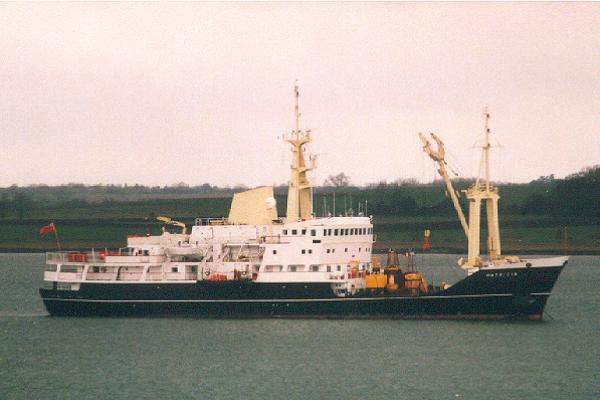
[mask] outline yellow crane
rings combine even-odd
[[[160,216],[156,218],[157,220],[169,225],[171,225],[178,226],[182,228],[182,234],[186,234],[186,226],[184,223],[177,221],[172,220],[170,217],[162,216]]]

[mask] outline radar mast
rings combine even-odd
[[[304,146],[311,141],[311,129],[304,130],[300,128],[299,93],[299,88],[296,82],[294,87],[295,103],[295,128],[290,134],[284,135],[284,140],[291,144],[292,157],[291,172],[291,176],[288,187],[287,208],[286,219],[288,222],[311,219],[313,210],[311,188],[307,173],[315,167],[314,163],[314,159],[311,159],[311,165],[307,167],[304,157]]]

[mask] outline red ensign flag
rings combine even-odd
[[[54,223],[50,223],[49,225],[44,226],[40,228],[40,232],[39,230],[40,235],[44,235],[53,232],[57,231],[56,230]]]

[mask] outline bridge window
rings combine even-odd
[[[303,265],[288,265],[288,270],[291,272],[302,272],[305,270],[305,266]]]
[[[310,271],[313,272],[318,272],[319,270],[319,265],[311,265],[310,267]]]
[[[266,265],[265,267],[265,271],[268,272],[281,272],[283,268],[283,266],[281,265]]]

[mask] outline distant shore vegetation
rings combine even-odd
[[[181,182],[166,186],[153,186],[118,184],[106,184],[88,185],[78,183],[50,186],[41,184],[0,188],[0,219],[11,219],[18,220],[42,217],[45,209],[51,219],[52,210],[64,208],[108,207],[113,208],[123,203],[138,203],[147,205],[181,201],[188,203],[194,199],[207,202],[206,207],[202,207],[202,216],[213,217],[226,217],[232,194],[249,189],[245,186],[221,187],[207,184],[192,186]],[[441,180],[421,184],[414,179],[401,179],[391,182],[382,181],[361,186],[352,185],[349,177],[342,173],[328,177],[322,185],[314,188],[314,209],[318,216],[333,214],[337,215],[362,212],[367,214],[381,216],[449,216],[455,213],[447,197],[446,188]],[[528,183],[495,183],[500,189],[502,210],[513,215],[544,215],[563,219],[584,218],[600,221],[600,164],[582,170],[563,179],[557,179],[553,175],[543,176]],[[287,185],[278,185],[275,189],[280,215],[285,215]],[[454,179],[453,184],[458,192],[473,184],[474,179]],[[466,202],[464,196],[460,198],[466,210]],[[189,216],[193,209],[181,216]],[[72,215],[77,219],[86,215]]]
[[[35,185],[0,188],[0,251],[41,250],[52,247],[52,242],[41,240],[36,230],[50,221],[56,222],[67,249],[99,246],[121,247],[128,233],[160,233],[156,217],[164,214],[192,225],[197,217],[227,217],[233,194],[249,189],[245,186],[221,187],[208,184],[193,186],[182,183],[167,186],[121,185],[88,185],[72,183],[58,186]],[[595,165],[561,179],[556,178],[552,175],[540,177],[528,183],[493,183],[500,188],[500,216],[502,227],[503,246],[506,250],[556,253],[562,251],[564,227],[568,227],[570,249],[580,253],[596,254],[600,253],[600,165]],[[400,247],[417,247],[424,229],[431,229],[434,251],[460,251],[466,247],[466,242],[442,181],[420,183],[413,179],[401,179],[391,182],[384,181],[361,186],[353,185],[350,178],[342,172],[328,177],[323,184],[313,189],[314,211],[317,216],[336,215],[373,215],[375,227],[378,234],[376,248]],[[274,187],[279,215],[285,216],[287,185],[279,185]],[[459,193],[474,183],[473,179],[454,179],[452,184]],[[467,210],[466,199],[461,195],[463,210]]]

